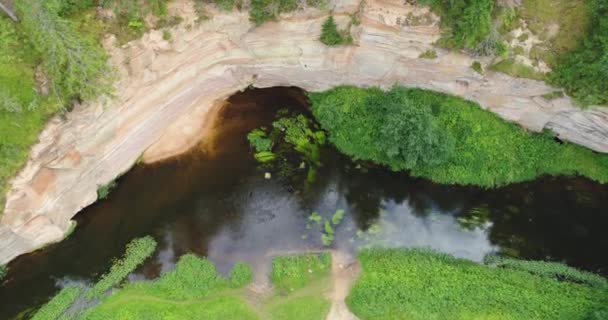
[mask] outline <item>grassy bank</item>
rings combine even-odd
[[[353,288],[347,300],[347,305],[361,319],[406,319],[410,320],[421,319],[553,319],[601,319],[608,304],[608,294],[606,290],[534,275],[524,271],[483,266],[469,261],[454,258],[450,256],[419,249],[384,250],[372,249],[361,252],[359,257],[363,270],[362,275]]]
[[[328,133],[329,140],[342,152],[357,160],[372,161],[395,170],[409,170],[412,175],[425,177],[439,183],[473,185],[493,187],[534,179],[542,175],[581,175],[603,183],[608,182],[608,156],[597,154],[585,148],[573,144],[556,142],[549,134],[531,133],[514,124],[506,122],[493,113],[481,109],[477,104],[457,97],[426,90],[395,87],[388,92],[375,88],[338,87],[324,92],[309,94],[314,116]]]
[[[328,254],[281,257],[274,258],[271,276],[275,289],[267,294],[258,296],[245,287],[251,282],[252,274],[251,267],[244,263],[236,263],[227,279],[216,271],[214,264],[207,259],[187,254],[180,258],[174,270],[151,282],[138,282],[128,284],[113,294],[103,298],[99,304],[81,314],[81,319],[247,319],[290,319],[297,320],[324,319],[329,310],[330,304],[322,295],[327,288],[327,277],[331,262]]]

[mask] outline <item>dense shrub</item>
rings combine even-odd
[[[329,16],[325,22],[323,22],[323,26],[321,28],[321,36],[319,39],[322,43],[328,46],[335,46],[343,44],[349,44],[353,42],[352,38],[348,32],[342,33],[339,31],[333,16]]]
[[[522,319],[557,319],[582,320],[602,311],[608,303],[608,292],[604,290],[533,275],[522,271],[489,267],[446,255],[418,249],[368,249],[361,252],[359,256],[363,271],[346,300],[350,310],[362,320],[371,319],[412,320],[421,319]]]
[[[6,276],[7,272],[7,267],[4,265],[0,265],[0,284],[3,281],[5,276]]]
[[[585,105],[596,104],[608,104],[608,0],[589,0],[590,12],[590,21],[588,29],[588,35],[584,37],[575,51],[565,54],[558,59],[558,63],[553,72],[550,76],[550,80],[555,84],[564,87],[566,91]]]
[[[74,286],[70,286],[64,288],[56,295],[46,304],[39,309],[33,316],[32,320],[49,320],[62,319],[67,318],[62,316],[76,300],[82,292],[83,288]]]
[[[114,262],[109,272],[102,277],[87,293],[87,299],[100,298],[104,293],[123,280],[149,257],[151,256],[155,249],[157,244],[155,240],[149,236],[146,237],[135,239],[128,244],[124,256],[120,259]]]
[[[275,257],[272,262],[272,269],[270,277],[274,286],[279,289],[290,292],[304,287],[314,280],[327,275],[331,267],[331,256],[325,252],[320,254],[314,254],[295,256],[283,256]]]
[[[445,30],[440,41],[442,45],[453,48],[475,49],[478,44],[490,35],[492,28],[492,14],[495,0],[423,0],[421,3],[430,5],[441,17],[443,26]]]
[[[600,288],[605,288],[608,284],[607,280],[603,277],[592,273],[578,270],[561,263],[540,261],[526,261],[490,255],[483,260],[486,264],[498,266],[498,267],[514,269],[528,272],[535,275],[549,277],[564,281],[568,281],[578,283],[582,283]]]
[[[432,105],[422,100],[414,99],[409,90],[396,86],[386,93],[377,88],[367,89],[359,89],[352,87],[342,87],[322,93],[310,95],[313,106],[313,113],[324,129],[328,131],[330,140],[343,152],[359,160],[369,160],[389,166],[393,170],[411,169],[417,166],[443,163],[450,157],[453,143],[433,115]]]
[[[53,95],[63,101],[67,105],[75,98],[90,99],[102,93],[108,92],[110,88],[108,78],[110,71],[106,62],[107,57],[101,46],[92,39],[76,32],[70,22],[61,17],[53,10],[57,9],[37,0],[18,0],[16,5],[21,18],[21,25],[36,48],[43,56],[42,64],[50,82],[50,88]]]
[[[370,160],[397,170],[409,169],[413,175],[426,177],[441,183],[469,184],[490,187],[530,180],[544,174],[555,175],[579,174],[601,182],[608,182],[608,156],[596,154],[589,150],[569,143],[559,144],[548,134],[531,133],[514,124],[506,122],[493,113],[483,110],[476,104],[457,97],[420,89],[394,88],[386,93],[377,88],[363,89],[352,87],[339,87],[325,92],[310,94],[313,113],[323,128],[328,131],[329,140],[341,151],[355,159]]]

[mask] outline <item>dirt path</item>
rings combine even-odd
[[[330,311],[326,319],[329,320],[352,320],[359,319],[349,311],[345,303],[345,298],[347,297],[352,285],[357,278],[360,272],[360,267],[355,257],[349,253],[342,251],[332,251],[332,265],[331,276],[333,283],[333,287],[329,297],[332,304]]]

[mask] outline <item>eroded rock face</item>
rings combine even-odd
[[[233,93],[246,87],[297,86],[309,91],[325,90],[338,85],[377,86],[387,88],[397,83],[454,94],[474,101],[503,118],[535,131],[547,128],[554,130],[561,138],[581,144],[601,152],[608,152],[608,111],[600,108],[578,110],[568,97],[547,101],[541,96],[555,90],[541,82],[492,73],[481,76],[470,68],[473,59],[461,54],[438,50],[438,59],[418,59],[419,55],[430,48],[439,36],[438,19],[424,9],[395,0],[369,0],[362,4],[355,0],[340,0],[332,4],[337,22],[344,27],[352,14],[359,11],[361,24],[351,29],[356,45],[328,48],[318,41],[321,25],[328,14],[315,9],[305,10],[255,28],[249,23],[247,13],[217,13],[207,22],[190,26],[192,16],[172,30],[173,40],[165,42],[160,31],[150,32],[141,39],[120,48],[114,48],[112,38],[105,39],[113,64],[118,67],[120,79],[117,85],[117,98],[113,101],[78,107],[64,119],[56,118],[50,121],[33,150],[28,164],[13,181],[0,226],[0,264],[52,241],[60,240],[76,213],[96,200],[96,190],[130,168],[143,152],[145,161],[157,161],[183,152],[204,138],[206,125],[221,101]],[[176,11],[192,13],[186,2],[178,1]]]

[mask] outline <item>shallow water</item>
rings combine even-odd
[[[160,242],[156,254],[131,276],[131,280],[153,278],[171,269],[179,255],[190,252],[207,256],[216,263],[220,271],[226,272],[237,259],[249,262],[256,268],[258,278],[267,269],[271,255],[301,250],[322,248],[321,227],[307,218],[315,210],[328,219],[338,209],[346,210],[345,219],[335,228],[336,240],[332,246],[347,250],[372,244],[391,246],[426,246],[479,262],[488,253],[498,252],[523,258],[562,261],[573,266],[608,274],[608,238],[604,233],[608,228],[608,187],[580,178],[546,178],[492,190],[469,187],[438,185],[425,180],[381,169],[362,169],[331,149],[324,150],[321,168],[314,184],[308,186],[302,181],[286,181],[276,178],[266,179],[253,160],[244,134],[253,128],[270,124],[277,109],[286,106],[306,108],[305,96],[299,90],[286,88],[247,91],[232,97],[229,104],[222,112],[213,137],[188,154],[161,164],[136,167],[119,180],[118,186],[107,199],[91,206],[77,215],[78,227],[68,239],[39,251],[19,258],[11,263],[9,275],[0,289],[0,319],[23,317],[49,299],[61,286],[71,282],[93,282],[109,268],[112,260],[123,253],[125,245],[135,237],[151,234]]]

